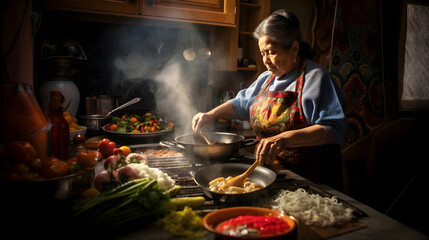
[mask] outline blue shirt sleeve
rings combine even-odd
[[[302,100],[303,111],[307,122],[310,125],[318,124],[323,126],[328,136],[328,142],[340,144],[345,134],[347,129],[347,123],[344,112],[343,106],[345,106],[345,99],[344,94],[340,88],[334,83],[326,69],[319,67],[315,62],[307,61],[308,64],[303,91]]]
[[[253,102],[258,94],[262,86],[270,75],[270,71],[265,71],[267,72],[262,73],[248,88],[240,90],[237,94],[235,98],[228,101],[232,104],[232,105],[235,112],[238,118],[238,119],[243,120],[247,120],[246,121],[250,119],[250,107]]]
[[[328,142],[339,144],[344,136],[347,129],[347,123],[343,109],[345,105],[345,99],[344,94],[340,88],[335,85],[326,69],[314,62],[307,60],[306,65],[305,81],[303,90],[302,101],[303,113],[306,120],[309,125],[319,124],[324,128],[328,136]],[[240,91],[235,98],[230,101],[238,118],[242,120],[249,120],[250,107],[264,83],[270,75],[270,71],[266,71],[259,76],[257,80],[246,89]],[[297,70],[280,79],[277,76],[270,86],[270,91],[295,91],[295,82],[297,75]]]

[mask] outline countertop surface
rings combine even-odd
[[[298,222],[297,234],[292,239],[306,240],[321,239],[354,239],[410,239],[429,239],[429,237],[389,217],[354,199],[328,186],[315,184],[288,170],[281,170],[276,172],[287,180],[291,180],[303,186],[311,188],[318,192],[332,196],[336,196],[340,201],[354,208],[363,214],[356,221],[347,227],[337,229],[333,228],[329,229],[317,229],[306,226]],[[158,226],[151,224],[145,224],[140,228],[120,234],[117,239],[172,239],[167,232],[165,232]],[[206,204],[215,208],[208,212],[224,207],[228,207],[228,205],[217,203],[206,196]],[[287,189],[290,184],[288,181],[279,181],[275,188],[283,188]],[[186,167],[179,168],[182,175],[189,171],[189,176],[192,180],[192,172],[196,169],[186,169]],[[202,239],[217,239],[214,234],[210,234]],[[207,213],[206,211],[199,212],[203,215]],[[166,167],[165,171],[169,171]],[[276,191],[272,189],[269,191]]]

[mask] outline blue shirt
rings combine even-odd
[[[302,92],[302,101],[303,113],[307,123],[311,125],[319,124],[324,128],[328,136],[328,143],[334,143],[339,144],[344,136],[347,129],[347,123],[343,109],[345,106],[345,97],[343,92],[332,80],[327,70],[319,64],[307,59],[306,64],[305,80]],[[262,86],[270,75],[270,71],[266,71],[259,76],[249,87],[238,92],[236,98],[229,100],[238,118],[242,120],[249,120],[250,107],[258,94]],[[296,81],[298,70],[296,70],[280,78],[276,76],[269,87],[269,91],[295,91]]]

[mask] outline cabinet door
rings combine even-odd
[[[235,0],[142,0],[142,15],[147,16],[160,17],[175,20],[193,21],[214,23],[231,24],[231,25],[235,24]]]
[[[43,0],[44,7],[58,9],[74,9],[77,11],[89,12],[94,11],[101,12],[99,11],[114,13],[132,14],[135,15],[139,14],[140,5],[138,0]]]

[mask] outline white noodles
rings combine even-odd
[[[342,203],[338,202],[338,199],[334,196],[330,198],[321,196],[316,194],[309,194],[304,189],[300,188],[295,191],[281,190],[275,200],[276,205],[272,206],[273,209],[280,211],[297,218],[302,221],[307,225],[313,225],[323,227],[340,224],[351,221],[353,217],[353,210],[350,208],[346,208]]]

